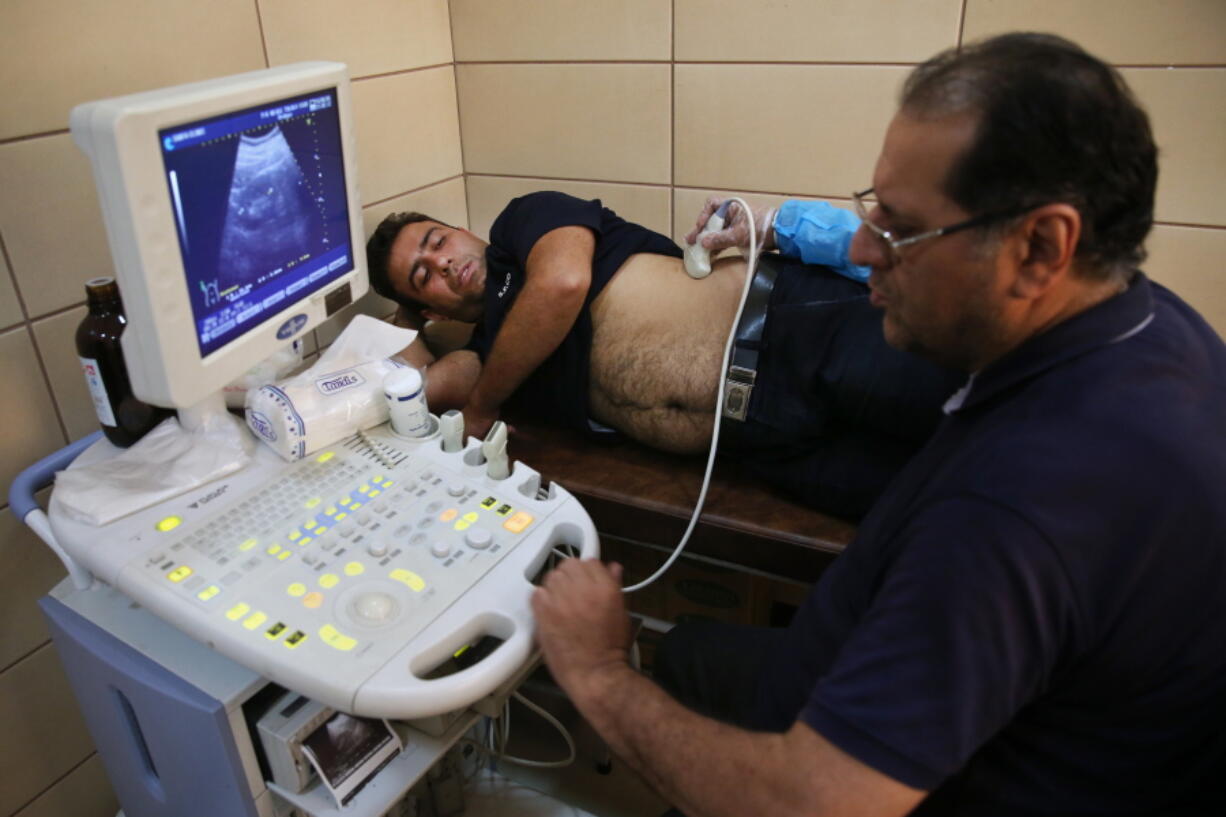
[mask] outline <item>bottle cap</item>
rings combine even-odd
[[[386,375],[383,381],[383,388],[388,397],[395,398],[412,396],[422,389],[422,378],[420,372],[415,367],[407,367],[398,369]]]
[[[118,287],[113,277],[106,276],[89,279],[85,285],[88,302],[92,304],[105,304],[119,301],[120,297]]]

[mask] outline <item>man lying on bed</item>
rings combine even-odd
[[[669,238],[622,219],[600,203],[542,191],[512,200],[493,223],[488,244],[472,233],[417,214],[392,214],[379,225],[366,246],[374,290],[400,304],[403,321],[419,327],[425,320],[458,320],[476,324],[468,346],[435,359],[419,339],[403,355],[415,365],[428,365],[428,400],[433,412],[462,408],[468,434],[482,437],[504,409],[593,433],[617,431],[656,449],[686,454],[705,452],[710,441],[723,352],[745,279],[746,263],[740,256],[714,260],[711,276],[694,280],[684,270],[681,250]],[[745,420],[723,419],[720,452],[777,487],[823,511],[855,518],[864,513],[892,475],[934,428],[943,402],[964,378],[888,347],[882,338],[880,313],[869,305],[867,287],[827,269],[767,253],[758,262],[759,309],[748,307],[739,327],[759,326],[759,336],[743,343],[757,364]]]

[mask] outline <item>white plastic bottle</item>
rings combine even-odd
[[[425,396],[424,380],[420,371],[412,366],[395,370],[386,375],[383,381],[384,393],[388,403],[391,425],[396,434],[406,437],[421,437],[430,434],[430,419]]]

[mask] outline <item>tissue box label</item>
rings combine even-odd
[[[263,413],[257,411],[253,411],[248,414],[248,423],[251,428],[264,439],[274,443],[277,439],[277,435],[270,421]]]
[[[316,388],[324,395],[329,395],[362,385],[367,381],[356,371],[351,369],[336,373],[332,373],[315,381]]]

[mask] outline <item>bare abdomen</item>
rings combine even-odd
[[[594,417],[651,446],[677,452],[701,452],[709,442],[724,347],[744,282],[745,264],[739,256],[716,261],[711,276],[697,281],[686,274],[679,258],[643,254],[630,257],[592,305],[593,335],[591,354],[589,403]]]

